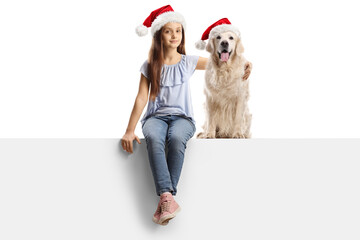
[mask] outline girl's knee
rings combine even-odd
[[[169,147],[181,148],[185,148],[186,146],[186,144],[188,140],[186,137],[179,135],[171,135],[173,136],[169,137],[168,141]]]
[[[150,145],[162,145],[160,146],[164,145],[165,142],[160,138],[158,136],[150,135],[151,136],[146,136],[145,139],[147,144]]]

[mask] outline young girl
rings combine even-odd
[[[160,198],[153,220],[156,224],[165,225],[180,211],[180,207],[174,199],[177,192],[177,186],[182,168],[187,141],[195,134],[195,124],[189,85],[189,80],[196,69],[204,70],[208,60],[202,57],[185,55],[185,21],[182,15],[174,11],[169,4],[152,12],[142,25],[136,29],[139,36],[147,35],[147,27],[151,27],[151,31],[153,38],[148,60],[140,67],[141,75],[139,89],[126,131],[121,141],[123,149],[130,153],[133,153],[133,140],[140,141],[134,132],[136,125],[145,106],[148,101],[148,108],[141,121],[143,133],[146,141],[149,160],[155,184],[157,194]],[[164,151],[167,147],[167,155]]]

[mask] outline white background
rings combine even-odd
[[[82,1],[78,0],[48,1],[31,1],[1,0],[0,5],[0,137],[41,137],[68,138],[63,140],[3,140],[0,147],[0,209],[1,235],[5,239],[22,239],[32,237],[39,239],[123,239],[173,238],[178,239],[209,236],[218,238],[239,236],[245,239],[359,239],[359,193],[356,189],[359,181],[358,141],[326,140],[248,140],[190,140],[179,188],[181,192],[177,198],[183,210],[166,229],[153,224],[151,218],[157,203],[150,169],[146,160],[145,144],[135,146],[135,154],[129,155],[121,151],[118,140],[100,139],[67,139],[78,137],[121,138],[126,128],[136,94],[140,75],[139,68],[147,57],[151,41],[151,36],[139,38],[133,30],[156,8],[169,3],[187,19],[186,48],[188,54],[208,56],[206,52],[195,49],[194,44],[210,24],[226,16],[240,29],[245,49],[245,55],[254,65],[250,80],[251,93],[250,108],[253,115],[253,138],[301,138],[360,137],[359,88],[360,74],[357,70],[359,65],[360,41],[358,6],[355,1],[309,1],[170,1]],[[192,94],[198,132],[203,122],[203,72],[197,71],[192,78]],[[140,123],[135,132],[142,138]],[[227,180],[234,180],[228,185],[221,185]]]
[[[293,1],[165,1],[82,1],[78,0],[48,1],[32,1],[2,0],[0,7],[0,137],[110,137],[121,138],[125,131],[137,91],[140,76],[139,69],[147,57],[151,39],[149,35],[141,38],[136,35],[134,29],[145,20],[152,10],[170,3],[175,11],[182,13],[187,21],[186,42],[187,54],[208,57],[207,52],[195,49],[194,44],[209,25],[221,18],[226,17],[241,30],[246,56],[254,65],[250,80],[251,93],[250,108],[253,115],[252,133],[254,138],[275,138],[360,137],[359,88],[360,74],[358,70],[360,50],[360,33],[357,29],[360,17],[356,0],[328,1],[313,0]],[[197,71],[192,78],[192,96],[198,132],[204,120],[203,106],[203,71]],[[135,133],[143,137],[139,123]]]

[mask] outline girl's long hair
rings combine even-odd
[[[151,84],[150,95],[150,99],[154,101],[160,90],[160,82],[161,72],[164,61],[164,48],[162,38],[162,34],[163,28],[159,29],[154,35],[152,42],[152,45],[149,52],[148,69],[148,74],[149,80]],[[185,50],[185,35],[183,27],[182,29],[182,40],[180,44],[177,49],[177,52],[181,54],[186,55]]]

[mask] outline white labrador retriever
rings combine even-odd
[[[209,59],[205,74],[205,87],[204,91],[206,98],[205,106],[206,116],[205,122],[203,127],[204,131],[198,134],[197,138],[251,138],[250,128],[252,115],[249,112],[248,106],[249,92],[249,80],[243,80],[245,69],[245,65],[247,61],[243,55],[244,49],[240,39],[235,33],[229,31],[218,34],[207,43],[206,49],[211,55]]]

